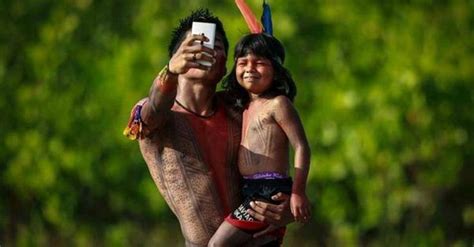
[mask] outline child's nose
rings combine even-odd
[[[246,65],[246,69],[247,71],[251,71],[255,70],[256,66],[256,63],[250,62],[249,61]]]

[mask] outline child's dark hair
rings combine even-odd
[[[229,45],[228,40],[221,21],[215,16],[213,16],[211,12],[207,9],[202,9],[202,8],[194,11],[188,16],[180,20],[179,25],[172,31],[172,35],[170,43],[168,49],[170,59],[177,50],[182,42],[186,37],[186,32],[191,30],[192,26],[192,22],[201,22],[216,23],[216,33],[220,33],[222,37],[226,54],[227,54]]]
[[[238,99],[242,100],[242,104],[245,105],[249,100],[248,92],[238,83],[236,76],[236,62],[238,58],[251,54],[271,60],[274,72],[272,84],[268,90],[264,94],[273,96],[282,95],[286,95],[292,102],[296,94],[296,88],[295,83],[287,69],[282,66],[285,58],[285,52],[283,46],[278,39],[264,33],[260,33],[258,34],[249,34],[243,37],[236,45],[234,52],[234,65],[230,74],[223,80],[223,88]]]

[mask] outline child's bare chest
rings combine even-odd
[[[249,107],[243,114],[242,137],[238,160],[239,170],[242,175],[249,175],[258,172],[269,171],[273,171],[286,174],[288,167],[288,140],[284,132],[274,118],[274,113],[269,105],[260,106],[255,108]]]
[[[286,139],[286,136],[280,127],[274,119],[272,110],[267,108],[269,106],[259,106],[255,107],[249,107],[243,114],[242,142],[241,143],[247,146],[251,146],[254,148],[259,148],[270,147],[268,145],[276,142],[280,142]]]

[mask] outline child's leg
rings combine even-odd
[[[241,246],[247,242],[252,239],[252,234],[247,233],[232,225],[228,221],[224,221],[220,226],[211,239],[208,245],[213,247],[222,246]]]

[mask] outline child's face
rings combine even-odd
[[[249,92],[253,94],[258,95],[266,91],[271,85],[273,78],[274,72],[272,64],[270,60],[265,58],[256,56],[253,54],[248,54],[246,56],[240,57],[236,60],[236,77],[240,85]]]

